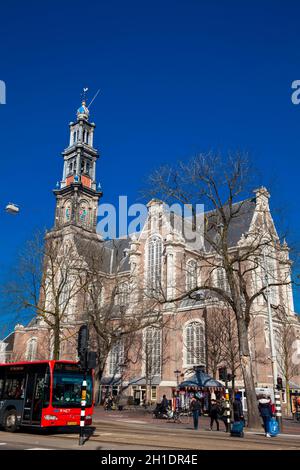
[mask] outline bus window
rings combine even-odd
[[[81,387],[83,378],[82,374],[78,374],[59,372],[55,372],[54,376],[53,391],[52,406],[59,407],[80,407],[81,401]],[[91,376],[87,376],[87,401],[86,405],[87,407],[92,405],[92,380]]]
[[[2,398],[4,383],[4,379],[1,378],[0,381],[0,401]]]
[[[5,381],[2,399],[23,399],[24,397],[24,386],[25,378],[23,377],[15,378],[17,377],[11,378],[8,376]]]

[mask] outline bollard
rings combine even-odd
[[[282,430],[282,417],[281,402],[281,398],[280,391],[279,391],[275,389],[275,394],[274,392],[275,398],[275,413],[276,419],[278,423],[279,428],[279,432],[283,431]]]
[[[82,383],[81,396],[81,406],[80,425],[79,445],[83,445],[84,444],[85,434],[84,436],[85,418],[86,398],[86,391],[87,387],[86,374],[85,375]]]
[[[231,428],[231,419],[230,415],[231,415],[230,409],[229,392],[228,388],[226,386],[225,393],[225,397],[226,401],[225,408],[225,414],[226,418],[227,432],[230,432]]]

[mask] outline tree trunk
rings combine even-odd
[[[60,325],[59,318],[55,317],[55,322],[53,330],[54,337],[53,354],[53,359],[55,360],[59,360],[60,356]]]
[[[286,415],[289,416],[291,412],[290,407],[290,388],[288,380],[288,378],[286,378]]]
[[[101,403],[101,388],[100,390],[102,375],[103,377],[103,368],[98,365],[97,365],[95,370],[94,377],[94,397],[95,403],[96,405]]]
[[[248,331],[247,326],[243,318],[237,318],[237,322],[239,337],[240,355],[240,359],[244,382],[247,404],[247,409],[248,425],[250,428],[257,429],[261,430],[261,420],[259,415],[258,406],[253,375],[248,336]]]

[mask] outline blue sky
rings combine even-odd
[[[273,209],[280,209],[290,233],[288,239],[290,243],[298,242],[300,227],[299,207],[300,107],[291,103],[291,82],[300,78],[299,18],[300,3],[296,1],[261,0],[257,1],[210,0],[94,1],[11,1],[1,5],[0,43],[1,47],[0,77],[7,85],[7,105],[0,105],[0,152],[2,164],[0,194],[1,208],[10,200],[21,206],[21,214],[14,218],[0,210],[1,241],[0,280],[5,278],[25,240],[39,227],[52,227],[55,201],[51,191],[61,177],[62,163],[60,153],[68,144],[68,123],[75,118],[82,87],[88,86],[93,93],[100,87],[101,92],[91,109],[91,119],[97,123],[95,142],[102,155],[98,164],[98,176],[104,191],[103,201],[116,203],[118,195],[127,194],[130,202],[135,202],[144,179],[158,165],[188,158],[200,151],[238,149],[249,151],[259,172],[258,183],[266,185],[271,191],[271,205]],[[300,298],[296,293],[297,307],[300,311]]]

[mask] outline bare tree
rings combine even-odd
[[[223,319],[223,309],[222,311],[215,309],[209,312],[207,316],[205,332],[207,345],[206,349],[207,361],[207,366],[208,370],[212,375],[215,380],[217,376],[218,369],[224,360],[224,350],[226,338],[226,332],[225,325]]]
[[[160,332],[168,321],[163,319],[161,305],[153,296],[149,297],[146,293],[146,289],[137,285],[134,273],[124,273],[121,269],[122,262],[117,263],[114,274],[109,276],[102,270],[103,260],[105,256],[102,248],[94,244],[87,244],[84,256],[87,262],[87,282],[84,288],[84,294],[83,309],[86,314],[86,318],[92,330],[93,344],[97,351],[98,361],[96,373],[97,380],[100,382],[107,366],[110,354],[119,345],[122,349],[122,361],[124,376],[130,363],[136,363],[137,351],[140,351],[139,360],[144,359],[141,340],[143,332],[150,328],[154,328]],[[122,259],[117,252],[119,248],[112,241],[112,247],[115,251],[116,259]]]
[[[54,359],[59,359],[60,353],[61,341],[67,341],[74,333],[68,332],[68,327],[64,320],[74,314],[74,307],[80,293],[85,286],[87,281],[85,274],[84,263],[71,242],[62,243],[62,238],[50,232],[45,237],[38,231],[31,240],[27,242],[25,249],[21,252],[15,274],[15,279],[7,283],[3,289],[15,308],[30,310],[39,322],[49,327]]]
[[[200,283],[188,292],[181,292],[177,287],[177,293],[171,301],[176,302],[188,296],[193,297],[198,290],[208,291],[218,297],[220,305],[226,305],[234,313],[237,325],[240,361],[247,397],[249,426],[258,428],[260,425],[250,352],[249,338],[248,334],[252,311],[255,301],[262,296],[267,287],[264,283],[255,289],[251,278],[262,265],[263,250],[267,250],[267,257],[276,260],[281,250],[280,242],[268,211],[267,201],[268,195],[266,190],[262,189],[257,195],[261,200],[261,211],[255,224],[233,245],[230,238],[238,226],[240,220],[249,210],[249,200],[240,200],[248,189],[251,173],[247,156],[238,153],[224,158],[211,154],[197,156],[187,164],[179,162],[175,168],[163,167],[150,176],[151,187],[150,194],[155,197],[159,197],[167,203],[189,204],[195,217],[195,203],[206,203],[209,209],[204,218],[204,246],[194,249],[196,257],[201,264],[203,275]],[[289,275],[284,276],[282,270],[274,271],[270,286],[278,286],[290,283]],[[215,282],[217,274],[222,274],[222,282]],[[165,298],[164,303],[171,300]]]

